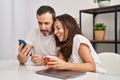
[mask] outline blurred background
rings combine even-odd
[[[42,5],[48,5],[52,6],[55,10],[56,11],[56,15],[61,15],[59,14],[67,13],[73,16],[77,21],[79,24],[79,11],[84,9],[97,8],[98,8],[98,5],[93,2],[93,0],[0,0],[0,59],[5,59],[16,58],[16,57],[18,53],[17,49],[18,47],[18,39],[25,39],[26,36],[29,31],[34,28],[39,26],[38,25],[36,19],[36,10]],[[104,15],[108,17],[100,16],[102,15],[96,16],[101,18],[97,18],[96,21],[103,21],[110,27],[106,38],[110,40],[112,40],[114,37],[113,33],[114,19],[112,13],[108,14],[106,14]],[[92,16],[85,14],[82,15],[84,16],[82,21],[83,33],[88,39],[92,39],[92,28],[90,27],[94,26],[92,24]],[[113,51],[112,45],[108,47],[108,45],[99,45],[102,47],[106,47],[104,48],[100,48],[96,51],[98,52],[106,50]],[[111,3],[111,5],[115,5],[120,4],[120,0],[112,0]],[[120,25],[120,15],[118,15],[118,25]],[[120,48],[119,45],[118,47]],[[86,28],[87,26],[87,30]],[[120,51],[119,52],[120,54]]]

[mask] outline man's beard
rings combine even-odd
[[[49,31],[47,30],[41,30],[41,32],[44,36],[48,36],[49,35]]]
[[[51,35],[53,32],[53,28],[51,31],[45,30],[41,30],[41,33],[45,36]]]

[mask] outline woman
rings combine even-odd
[[[58,48],[58,57],[60,58],[53,58],[49,60],[51,61],[47,63],[50,65],[47,65],[51,68],[63,70],[77,70],[83,72],[97,72],[106,73],[106,72],[102,67],[99,60],[97,55],[89,40],[81,34],[80,29],[77,23],[73,17],[67,14],[62,14],[64,15],[57,16],[55,20],[54,27],[54,32],[56,39],[56,44]]]

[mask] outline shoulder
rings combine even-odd
[[[75,43],[89,43],[90,41],[84,36],[80,34],[78,34],[74,36],[73,41]]]
[[[40,32],[39,31],[39,28],[35,28],[32,30],[36,33]]]
[[[34,28],[32,29],[31,29],[30,33],[34,35],[34,34],[38,34],[40,32],[39,29],[40,28]]]
[[[35,28],[31,29],[27,35],[28,40],[30,37],[31,39],[34,38],[32,39],[37,38],[35,37],[40,35],[40,31],[39,28]]]
[[[80,34],[76,34],[78,35],[75,35],[73,39],[76,40],[88,40],[86,37]]]

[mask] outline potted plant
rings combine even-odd
[[[93,28],[94,28],[94,32],[95,40],[104,40],[105,38],[105,33],[106,25],[103,23],[96,23]]]
[[[108,6],[110,5],[110,1],[112,0],[92,0],[95,2],[93,3],[98,3],[99,7],[103,7]]]

